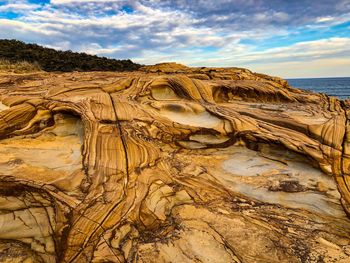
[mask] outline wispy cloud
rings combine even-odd
[[[34,10],[40,6],[35,4],[30,4],[24,3],[18,2],[20,3],[7,3],[3,5],[0,6],[0,12],[10,12],[8,11],[16,12],[20,13],[24,11],[26,12],[30,10]]]
[[[298,1],[228,0],[140,0],[136,1],[126,0],[53,0],[49,1],[23,0],[0,1],[0,38],[14,38],[55,48],[66,49],[119,58],[129,58],[146,64],[172,60],[192,65],[241,66],[260,70],[263,64],[300,64],[311,61],[332,59],[334,64],[337,59],[349,57],[349,39],[346,35],[350,22],[350,0],[329,1],[325,0],[314,1],[302,0]],[[273,74],[287,76],[277,66]],[[334,70],[333,64],[329,64],[328,69],[331,75]]]

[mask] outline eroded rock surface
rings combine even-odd
[[[322,95],[291,88],[285,80],[251,72],[245,69],[191,68],[174,63],[141,68],[139,72],[123,73],[69,73],[3,74],[0,78],[0,262],[345,262],[350,262],[350,182],[350,132],[348,122],[349,103]]]

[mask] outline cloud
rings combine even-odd
[[[14,12],[21,13],[37,9],[40,5],[28,3],[29,2],[21,0],[17,0],[15,1],[9,1],[3,2],[3,4],[2,5],[0,1],[0,13],[3,12]]]
[[[50,3],[54,5],[61,5],[74,4],[91,3],[117,3],[121,1],[119,0],[51,0],[51,2]]]
[[[330,38],[328,39],[324,39],[313,41],[300,42],[290,46],[269,49],[262,52],[254,52],[250,54],[245,56],[242,60],[247,62],[262,63],[266,62],[268,60],[271,62],[300,61],[311,61],[316,59],[332,57],[338,57],[340,58],[346,56],[350,57],[350,38]]]
[[[6,37],[9,33],[7,32],[12,32],[12,33],[15,37],[17,33],[22,34],[28,35],[29,36],[33,34],[37,34],[42,36],[43,37],[47,37],[59,34],[59,32],[54,31],[46,29],[45,26],[39,25],[41,24],[36,24],[36,25],[24,23],[24,22],[5,19],[0,19],[0,25],[2,29],[0,33],[0,37],[2,38],[6,38]]]
[[[315,60],[299,62],[300,61],[289,61],[278,63],[269,63],[267,60],[266,64],[253,65],[251,69],[257,72],[263,72],[270,75],[281,76],[285,78],[295,78],[328,77],[340,77],[349,76],[350,60],[347,58],[321,58]]]
[[[37,5],[25,4],[8,4],[0,6],[0,12],[5,12],[14,11],[18,12],[23,11],[33,10],[37,8],[38,7]]]
[[[327,16],[325,17],[320,17],[316,19],[316,23],[321,23],[334,21],[336,19],[335,17]]]
[[[348,69],[350,66],[350,38],[332,38],[313,41],[300,42],[290,46],[285,47],[273,48],[258,52],[251,49],[245,50],[244,54],[239,51],[232,52],[232,50],[220,51],[220,54],[216,54],[213,59],[205,58],[204,60],[195,62],[192,66],[237,66],[249,68],[255,71],[286,77],[306,77],[329,76],[349,76]],[[228,53],[235,54],[229,57]]]

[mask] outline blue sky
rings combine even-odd
[[[0,0],[0,38],[16,39],[58,49],[85,52],[115,58],[129,58],[137,62],[145,64],[173,61],[192,66],[235,66],[248,68],[254,71],[285,77],[309,77],[350,76],[350,0],[237,0],[130,0]]]

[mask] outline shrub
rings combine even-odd
[[[7,60],[12,63],[19,63],[26,61],[32,64],[37,64],[42,70],[49,71],[61,71],[65,72],[76,71],[129,71],[136,70],[141,67],[141,65],[134,63],[130,60],[121,60],[111,59],[104,57],[100,57],[93,55],[89,55],[85,53],[78,53],[70,51],[60,51],[53,49],[44,47],[34,44],[27,44],[21,41],[13,40],[0,39],[0,59]]]

